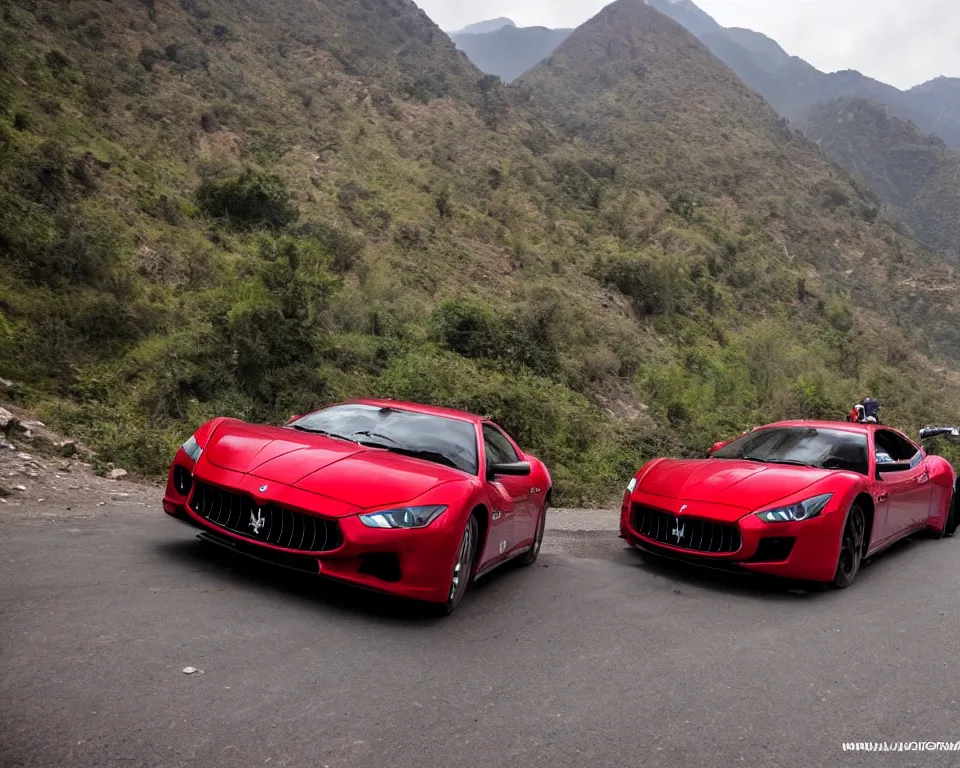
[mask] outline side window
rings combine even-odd
[[[489,424],[483,424],[483,430],[486,458],[486,463],[488,467],[493,464],[512,463],[519,461],[519,457],[508,439],[495,427]]]
[[[897,433],[885,430],[878,430],[875,434],[875,439],[877,458],[878,463],[901,462],[913,461],[919,454],[917,447]]]

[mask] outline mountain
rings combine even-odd
[[[893,316],[905,317],[925,305],[931,314],[913,317],[949,347],[957,334],[939,321],[934,307],[950,312],[957,302],[950,289],[919,302],[911,288],[929,268],[945,277],[952,271],[936,266],[936,257],[899,237],[881,215],[877,198],[832,165],[813,144],[794,133],[771,107],[677,23],[639,0],[618,0],[581,27],[545,61],[517,82],[526,104],[574,141],[598,154],[588,167],[572,168],[570,183],[589,187],[588,179],[608,178],[614,181],[595,203],[634,223],[651,215],[649,203],[628,191],[637,187],[659,195],[681,220],[653,236],[640,225],[640,257],[623,255],[621,244],[599,269],[602,276],[646,298],[654,287],[682,307],[684,295],[652,279],[661,258],[684,265],[695,274],[711,274],[735,294],[738,311],[764,313],[763,302],[797,280],[846,285],[863,310],[887,305]],[[887,269],[905,256],[913,265],[898,282]],[[736,221],[733,240],[713,229]],[[766,282],[765,271],[779,272],[777,288]],[[874,281],[869,275],[883,261],[884,279]]]
[[[773,41],[761,34],[744,29],[725,29],[690,0],[647,0],[648,4],[677,21],[701,40],[720,59],[729,66],[752,88],[762,95],[782,116],[795,121],[814,106],[844,98],[864,98],[884,103],[901,119],[912,121],[927,133],[937,135],[955,149],[960,149],[960,79],[942,78],[904,92],[852,70],[832,73],[821,72],[802,59],[788,55]]]
[[[502,17],[500,18],[478,22],[467,26],[456,32],[451,33],[451,37],[458,35],[480,35],[498,31],[505,27],[515,28],[516,24],[511,19]]]
[[[955,149],[960,149],[960,78],[941,77],[910,89],[907,93],[917,123],[927,132],[938,136]]]
[[[458,32],[451,36],[456,46],[466,54],[472,63],[485,73],[498,76],[505,82],[511,82],[548,56],[573,31],[569,29],[550,29],[543,27],[518,28],[514,26],[504,26],[495,30],[479,33]]]
[[[546,62],[511,87],[483,74],[410,0],[289,0],[282,4],[235,0],[145,0],[134,2],[31,0],[0,12],[0,377],[17,382],[2,391],[50,424],[95,446],[100,461],[161,478],[172,453],[198,423],[218,414],[274,423],[324,403],[365,395],[434,402],[489,414],[551,465],[559,504],[609,500],[642,461],[657,454],[700,455],[711,443],[764,420],[786,416],[839,416],[867,392],[885,402],[885,418],[904,427],[960,419],[960,299],[953,270],[891,224],[874,200],[793,131],[681,26],[635,0],[621,0],[569,37]]]
[[[913,124],[893,116],[888,108],[878,103],[864,100],[841,100],[814,109],[807,114],[800,125],[807,136],[818,143],[825,153],[853,174],[858,175],[913,228],[918,237],[960,263],[960,152],[949,149],[940,139],[928,136]]]

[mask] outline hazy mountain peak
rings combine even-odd
[[[515,28],[516,26],[515,22],[508,18],[504,17],[482,21],[468,25],[452,34],[460,35],[469,34],[477,35],[490,33],[498,31],[506,27]]]
[[[681,24],[689,31],[698,37],[704,34],[723,30],[722,26],[690,0],[645,0],[647,5],[669,16]]]
[[[520,28],[511,23],[486,32],[460,32],[451,34],[451,39],[482,72],[498,76],[508,84],[550,55],[554,49],[566,39],[572,30],[568,29],[551,29],[544,27],[532,27]]]

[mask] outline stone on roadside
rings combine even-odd
[[[112,480],[119,480],[127,476],[127,471],[120,468],[116,468],[109,471],[107,477]]]
[[[13,414],[4,408],[0,407],[0,429],[6,429],[14,419]]]
[[[77,449],[76,442],[72,440],[66,440],[59,444],[59,451],[61,456],[65,458],[71,458],[77,454]]]

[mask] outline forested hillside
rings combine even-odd
[[[956,366],[960,342],[954,274],[886,222],[876,202],[781,122],[690,35],[638,0],[623,0],[572,36],[549,62],[513,88],[482,74],[424,14],[407,0],[288,0],[282,6],[245,0],[145,0],[134,2],[28,0],[3,9],[0,19],[0,376],[20,382],[13,394],[51,423],[91,442],[106,460],[146,473],[162,473],[174,448],[201,420],[219,414],[269,421],[350,396],[375,395],[437,402],[490,414],[551,464],[561,502],[607,500],[642,460],[662,452],[690,454],[761,420],[786,416],[839,416],[863,393],[883,399],[889,418],[912,430],[922,421],[960,419]]]

